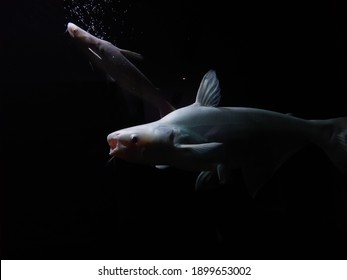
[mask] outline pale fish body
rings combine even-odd
[[[217,107],[220,99],[220,89],[218,80],[214,71],[210,70],[203,78],[194,104],[176,110],[157,121],[124,129],[111,133],[107,138],[111,149],[110,155],[132,162],[150,165],[159,167],[170,166],[186,170],[201,171],[196,183],[197,188],[203,186],[213,173],[217,172],[220,182],[225,184],[229,178],[230,169],[242,169],[248,190],[253,197],[257,192],[286,160],[301,148],[310,143],[316,144],[325,150],[330,158],[342,172],[347,173],[347,118],[341,118],[326,120],[307,120],[271,111],[252,108],[228,107]]]
[[[73,40],[78,46],[87,56],[92,64],[104,72],[124,90],[128,93],[138,97],[154,107],[159,109],[160,116],[164,116],[175,109],[172,106],[167,100],[163,98],[159,91],[137,67],[128,60],[128,58],[137,59],[143,58],[140,54],[119,48],[107,41],[98,38],[94,36],[72,23],[68,23],[67,30]]]

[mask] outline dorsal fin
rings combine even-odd
[[[214,107],[218,106],[221,97],[220,94],[220,88],[218,79],[214,70],[209,70],[203,77],[199,87],[195,103],[202,106],[209,106]]]

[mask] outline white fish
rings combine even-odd
[[[72,23],[68,23],[67,30],[73,40],[87,56],[92,63],[94,65],[104,72],[123,89],[147,102],[155,108],[158,108],[161,117],[173,111],[174,107],[161,95],[159,91],[138,68],[135,67],[127,58],[141,59],[143,57],[140,54],[118,48],[109,42],[98,38],[94,36]]]
[[[307,120],[271,111],[252,108],[230,107],[217,107],[220,99],[220,87],[215,71],[210,70],[202,79],[194,104],[176,110],[157,121],[120,130],[109,134],[107,138],[110,148],[110,155],[131,162],[155,166],[161,168],[165,166],[173,166],[181,169],[201,172],[196,181],[197,188],[205,184],[214,172],[217,172],[220,183],[226,183],[231,169],[242,168],[247,189],[251,195],[255,196],[260,187],[265,184],[284,162],[301,148],[310,143],[316,144],[324,150],[338,169],[347,175],[347,117],[324,120]]]

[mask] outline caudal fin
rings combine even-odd
[[[342,118],[338,118],[329,120],[332,125],[332,129],[328,141],[327,145],[323,145],[326,147],[323,147],[329,157],[336,166],[343,174],[347,175],[347,116]]]

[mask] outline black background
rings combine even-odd
[[[65,31],[67,22],[80,23],[64,7],[63,1],[15,1],[2,5],[1,60],[1,251],[1,259],[283,259],[345,259],[347,252],[347,191],[345,182],[323,152],[315,147],[308,147],[289,160],[262,190],[256,199],[251,199],[245,190],[241,175],[235,171],[233,184],[195,193],[194,185],[197,174],[173,169],[162,170],[116,161],[106,166],[108,155],[107,134],[118,129],[145,122],[140,101],[134,99],[134,109],[129,109],[123,95],[115,84],[108,82],[103,74],[91,68],[86,58],[75,48]],[[336,1],[313,3],[302,1],[259,2],[255,5],[243,1],[229,3],[181,1],[119,1],[116,8],[119,22],[105,16],[104,20],[110,27],[107,39],[126,49],[140,52],[146,58],[138,66],[176,107],[193,103],[202,76],[211,68],[217,71],[222,90],[221,105],[256,107],[287,113],[309,119],[322,119],[347,115],[346,72],[347,7]]]

